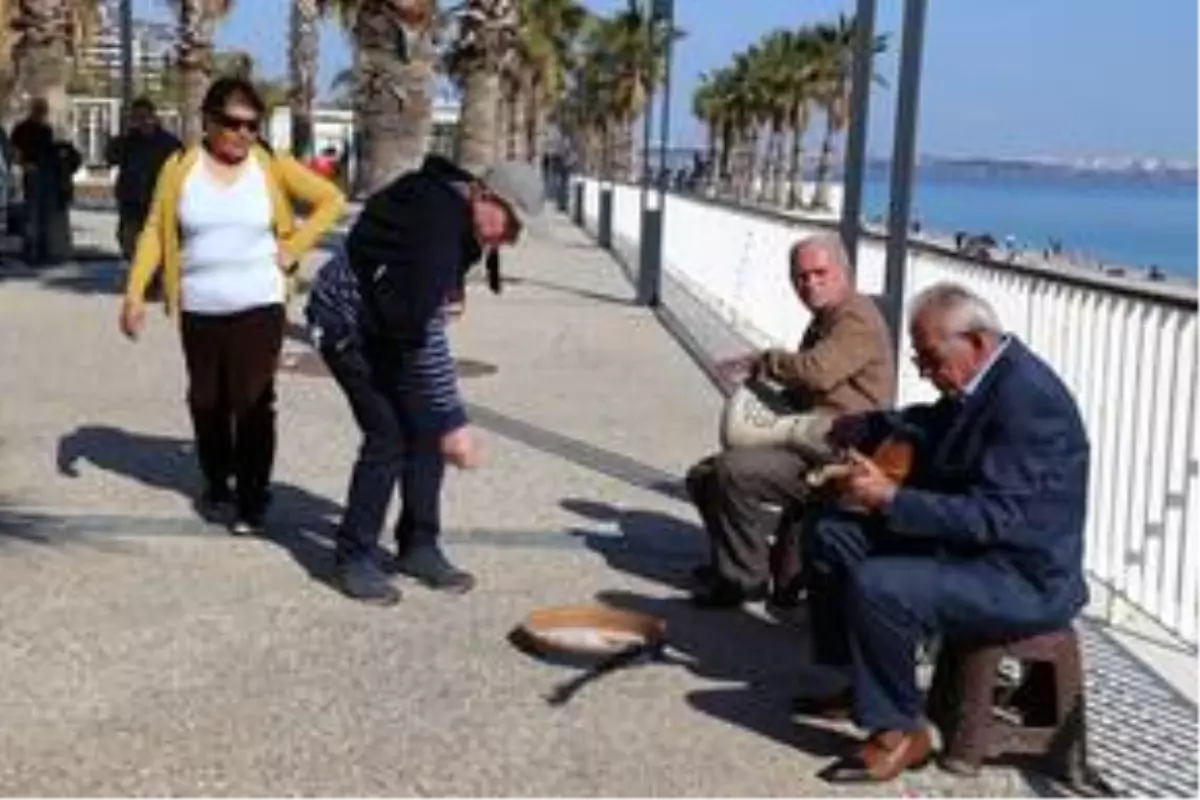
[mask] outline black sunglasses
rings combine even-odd
[[[260,126],[260,119],[250,119],[232,116],[221,112],[217,112],[212,115],[214,121],[220,126],[229,130],[244,130],[250,133],[258,133]]]

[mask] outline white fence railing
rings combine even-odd
[[[1192,527],[1200,523],[1197,437],[1196,296],[1194,290],[969,260],[936,246],[914,245],[909,250],[905,286],[906,299],[937,281],[952,280],[981,293],[993,303],[1006,326],[1054,366],[1076,396],[1092,445],[1086,563],[1091,578],[1114,596],[1133,605],[1194,646],[1198,631],[1197,576],[1200,572],[1200,536]],[[663,246],[665,270],[752,342],[795,345],[810,317],[796,299],[788,281],[786,253],[799,237],[832,229],[828,223],[740,209],[691,197],[667,195]],[[611,184],[613,247],[628,259],[636,250],[640,227],[640,192],[637,187]],[[862,291],[877,295],[883,286],[885,241],[867,234],[859,244],[857,282]],[[899,400],[903,404],[932,397],[907,358],[900,358]],[[599,228],[601,188],[595,180],[584,180],[582,217],[591,233]],[[909,350],[905,329],[900,353]]]

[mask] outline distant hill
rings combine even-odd
[[[918,173],[925,177],[970,178],[982,179],[995,178],[1097,179],[1101,178],[1172,183],[1196,183],[1198,176],[1197,165],[1188,163],[1142,158],[1108,159],[1004,159],[921,156],[917,164]],[[890,160],[874,158],[868,161],[868,171],[873,174],[887,173]]]

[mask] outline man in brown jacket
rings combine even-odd
[[[848,259],[839,238],[823,234],[800,241],[792,250],[791,279],[799,299],[814,315],[796,352],[773,348],[730,363],[733,369],[782,384],[794,400],[796,413],[812,413],[812,423],[805,427],[821,436],[836,416],[889,407],[892,403],[895,368],[888,328],[873,300],[857,293],[853,286]],[[699,510],[711,540],[712,562],[696,571],[701,585],[692,599],[703,607],[732,607],[766,597],[770,578],[769,540],[775,532],[775,517],[766,506],[779,506],[785,509],[785,517],[807,498],[806,476],[813,455],[794,445],[736,446],[701,461],[687,473],[687,491]],[[786,605],[790,587],[775,585],[775,599]]]

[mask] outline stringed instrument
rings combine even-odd
[[[910,477],[915,458],[915,449],[912,443],[893,435],[884,439],[868,457],[890,479],[898,484],[902,484]],[[821,488],[829,484],[835,484],[845,480],[852,474],[855,468],[854,463],[848,458],[821,466],[809,472],[806,479],[811,488]]]

